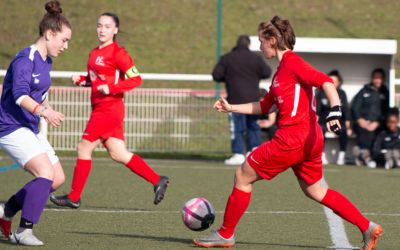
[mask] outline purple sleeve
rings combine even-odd
[[[15,100],[24,95],[29,95],[30,93],[30,85],[32,78],[33,66],[33,62],[28,59],[30,58],[22,57],[16,60],[15,60],[12,66],[13,75],[12,92],[14,99]]]

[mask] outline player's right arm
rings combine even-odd
[[[91,85],[90,79],[88,75],[84,76],[85,75],[73,75],[71,78],[72,81],[75,85],[83,87],[90,87]]]

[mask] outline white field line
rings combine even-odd
[[[175,211],[167,210],[169,211],[153,210],[140,210],[118,209],[76,209],[78,210],[72,209],[45,208],[45,211],[54,212],[74,212],[97,213],[112,213],[119,214],[117,213],[124,214],[178,214],[181,212],[176,210]],[[292,211],[288,210],[288,211],[283,210],[281,211],[277,210],[277,211],[272,210],[270,211],[247,211],[246,214],[274,214],[291,215],[289,214],[295,215],[299,214],[306,215],[320,215],[324,214],[323,212],[303,211]],[[373,216],[394,217],[400,217],[400,213],[377,213],[372,212],[363,214]],[[217,214],[223,214],[225,211],[216,211]]]
[[[324,206],[323,205],[323,209],[329,225],[329,230],[333,246],[332,248],[337,249],[353,249],[353,248],[349,242],[342,219],[337,215],[330,209]],[[329,187],[323,176],[321,180],[321,184],[326,187]]]

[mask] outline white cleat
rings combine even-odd
[[[244,163],[246,159],[245,156],[246,155],[240,154],[235,153],[233,156],[225,160],[224,163],[226,165],[240,165]]]
[[[323,151],[322,156],[322,164],[325,165],[329,164],[329,162],[327,158],[325,153]]]
[[[340,151],[338,154],[338,158],[336,164],[341,166],[345,165],[345,153],[344,151]]]
[[[30,246],[40,246],[45,244],[37,238],[37,237],[33,235],[33,233],[32,229],[26,229],[19,233],[15,232],[11,234],[10,238],[10,242],[14,244],[18,244]]]
[[[368,168],[372,168],[373,169],[377,167],[377,165],[375,161],[371,160],[367,162],[367,166]]]

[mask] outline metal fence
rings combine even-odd
[[[126,113],[124,122],[125,140],[129,150],[144,152],[190,152],[194,153],[219,152],[228,152],[230,143],[229,138],[229,126],[226,115],[215,112],[212,108],[215,98],[215,90],[167,89],[150,89],[140,88],[125,94]],[[90,89],[71,87],[52,87],[49,92],[49,101],[54,109],[65,114],[66,118],[60,129],[49,126],[44,126],[49,140],[56,150],[75,150],[84,130],[91,111],[90,102]]]

